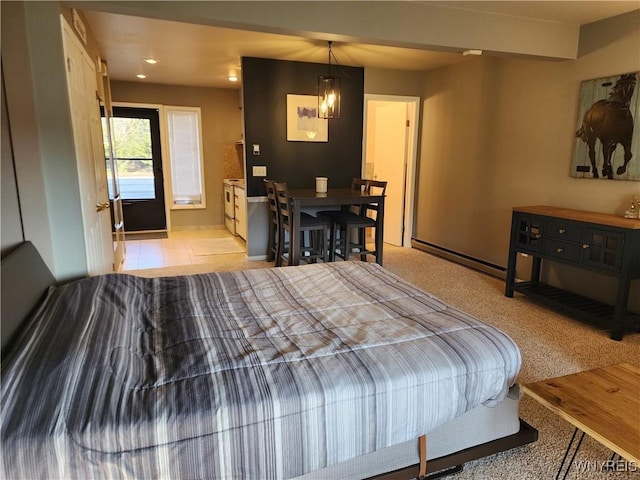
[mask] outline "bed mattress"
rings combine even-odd
[[[522,364],[517,346],[506,334],[438,300],[377,265],[364,262],[334,263],[149,279],[115,274],[93,277],[52,289],[2,367],[2,477],[10,478],[290,478],[413,439],[480,405],[493,406],[504,399]]]

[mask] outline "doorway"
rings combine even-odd
[[[121,199],[125,232],[163,231],[167,229],[162,161],[159,111],[154,108],[148,108],[113,106],[112,130],[118,177],[118,182]]]
[[[387,181],[385,208],[384,242],[392,245],[410,247],[413,230],[413,210],[415,190],[415,174],[417,159],[417,144],[419,120],[419,97],[376,95],[366,94],[365,98],[364,115],[364,136],[362,173],[364,178],[378,179]]]

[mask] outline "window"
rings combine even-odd
[[[204,168],[202,152],[200,108],[192,107],[165,107],[166,114],[169,151],[169,158],[171,173],[171,208],[175,209],[184,208],[206,208],[204,185]]]
[[[116,160],[120,193],[123,200],[140,199],[156,199],[154,179],[152,148],[151,123],[149,119],[143,118],[136,118],[114,117],[112,121],[113,129],[114,149],[117,155]],[[115,193],[110,182],[110,194],[115,196]],[[105,152],[108,147],[108,137],[105,141]],[[107,120],[103,118],[103,125]]]

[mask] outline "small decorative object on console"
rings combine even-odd
[[[640,218],[640,195],[634,195],[624,215],[625,218]]]

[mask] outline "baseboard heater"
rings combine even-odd
[[[412,238],[411,243],[413,248],[424,251],[443,258],[491,275],[501,279],[506,279],[506,268],[449,249],[424,241]]]

